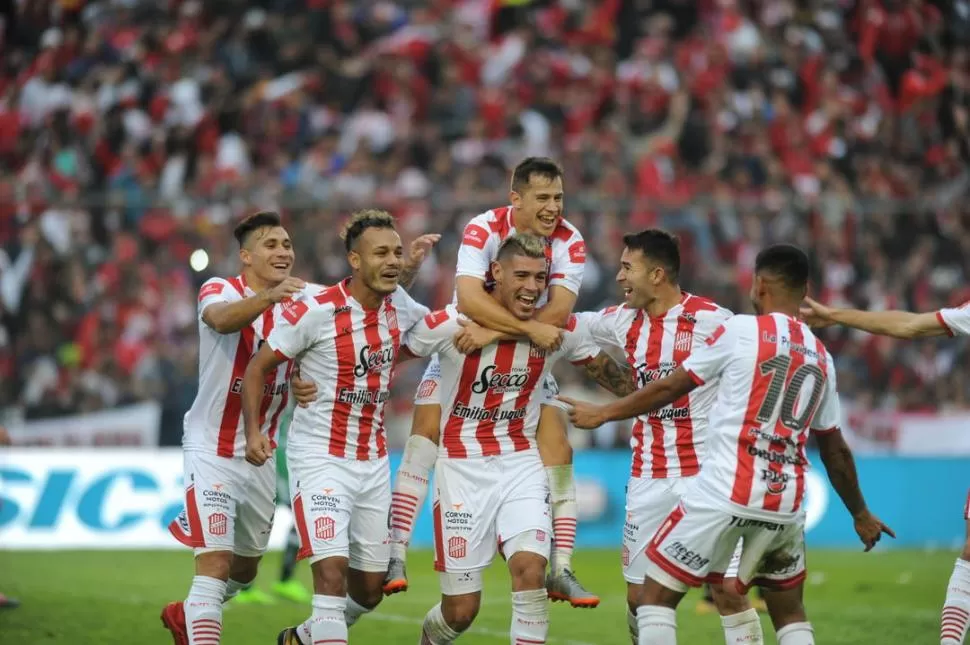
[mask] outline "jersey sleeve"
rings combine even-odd
[[[584,274],[586,258],[586,249],[584,240],[578,232],[574,232],[567,242],[556,246],[553,253],[548,281],[550,287],[555,286],[562,286],[575,294],[579,293]]]
[[[244,298],[228,281],[221,278],[211,278],[204,283],[200,289],[198,297],[198,309],[197,309],[199,320],[202,320],[202,316],[206,308],[213,304],[238,302]]]
[[[306,300],[287,300],[280,304],[274,327],[266,340],[267,345],[276,353],[293,360],[310,348],[325,329],[333,327],[333,313],[330,307],[312,307]]]
[[[821,400],[811,423],[811,431],[817,433],[828,433],[840,428],[842,421],[841,405],[838,393],[836,369],[830,355],[826,355],[828,366],[826,372],[827,376]]]
[[[397,311],[398,325],[401,330],[406,332],[414,326],[430,313],[430,309],[412,298],[408,292],[402,287],[399,287],[395,293],[394,304]]]
[[[403,345],[415,356],[426,357],[442,351],[447,348],[457,330],[457,323],[454,318],[457,314],[444,310],[440,310],[427,314],[409,329],[404,337]]]
[[[712,334],[684,360],[681,366],[687,372],[697,385],[703,385],[719,376],[743,339],[739,322],[737,318],[732,318],[719,325]]]
[[[564,333],[563,356],[575,365],[583,365],[597,357],[602,350],[591,335],[585,325],[581,324],[577,316],[571,315],[567,323]]]
[[[970,335],[970,300],[959,307],[942,309],[937,312],[937,318],[949,336],[962,335]]]
[[[623,348],[623,344],[617,332],[620,321],[620,317],[623,312],[623,308],[614,306],[595,312],[580,312],[575,315],[578,330],[588,335],[598,346],[611,345]]]
[[[497,253],[497,237],[491,234],[487,221],[481,217],[476,217],[464,228],[461,244],[458,250],[456,276],[467,276],[477,278],[485,281],[492,261]]]

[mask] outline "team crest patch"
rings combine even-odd
[[[674,347],[675,351],[684,352],[689,352],[692,346],[692,334],[687,331],[678,331],[675,336],[675,340]]]
[[[392,308],[388,308],[386,311],[386,318],[388,327],[392,330],[398,329],[398,320],[396,310]]]
[[[322,540],[329,540],[333,539],[335,531],[335,521],[330,517],[325,516],[317,518],[314,522],[314,530],[316,538]]]
[[[214,513],[208,517],[209,533],[215,536],[223,536],[227,533],[228,517],[223,513]]]
[[[529,355],[530,358],[546,358],[546,351],[540,347],[534,344],[530,344]]]
[[[467,541],[464,537],[458,536],[449,537],[448,544],[448,556],[454,559],[460,559],[465,557],[467,552]]]
[[[428,379],[421,382],[418,389],[417,398],[428,398],[434,393],[437,387],[437,382],[431,379]]]

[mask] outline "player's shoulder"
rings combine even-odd
[[[685,311],[689,311],[700,319],[722,319],[726,320],[734,315],[732,311],[727,308],[722,306],[715,301],[707,297],[685,292],[685,300],[683,306]]]
[[[462,244],[482,249],[491,238],[502,239],[511,226],[510,221],[511,206],[507,206],[488,210],[473,217],[465,226],[462,239]]]
[[[449,304],[445,308],[428,312],[423,318],[421,322],[426,329],[430,331],[445,330],[458,326],[458,321],[462,316],[454,305]]]
[[[340,306],[349,307],[346,303],[346,295],[340,284],[328,286],[308,282],[305,287],[291,297],[284,300],[277,304],[278,313],[293,326],[306,317],[312,318],[316,321],[332,319]]]
[[[553,233],[550,237],[554,244],[559,243],[571,244],[577,242],[582,242],[584,239],[578,228],[563,217],[561,217],[557,226]]]
[[[231,297],[235,296],[244,297],[245,291],[245,286],[238,276],[228,278],[216,276],[208,279],[201,285],[199,292],[199,300],[200,302],[206,298],[217,295],[223,295]]]

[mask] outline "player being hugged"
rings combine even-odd
[[[222,604],[249,586],[256,575],[258,563],[268,544],[275,506],[274,468],[258,469],[245,461],[245,439],[242,427],[240,388],[249,359],[275,326],[276,304],[306,288],[304,281],[290,276],[295,257],[289,237],[277,213],[260,211],[244,220],[233,230],[240,247],[241,274],[227,279],[211,278],[202,285],[198,298],[199,354],[199,386],[195,400],[185,416],[183,442],[184,456],[185,508],[169,528],[174,537],[195,551],[195,575],[186,601],[169,603],[162,611],[162,622],[171,632],[176,645],[211,645],[221,640]],[[252,428],[272,447],[279,422],[288,400],[291,363],[283,361],[261,379],[255,394],[257,412]],[[313,383],[306,383],[306,396],[314,395]]]
[[[549,483],[537,448],[536,429],[539,423],[542,385],[554,363],[561,357],[586,366],[588,374],[620,396],[633,391],[632,370],[620,366],[594,344],[572,316],[567,322],[562,344],[554,351],[544,349],[526,339],[507,339],[464,355],[454,341],[467,323],[454,305],[429,315],[405,336],[406,351],[418,356],[439,355],[441,370],[441,439],[435,471],[434,522],[435,563],[443,598],[425,617],[421,642],[427,645],[443,645],[452,642],[471,625],[479,609],[483,574],[498,549],[507,560],[512,579],[511,643],[544,644],[548,628],[548,595],[543,583],[550,549]],[[543,239],[514,233],[503,241],[490,268],[496,284],[488,298],[522,322],[535,315],[539,295],[545,290],[547,277],[546,245]]]
[[[970,336],[970,301],[958,307],[946,308],[933,312],[917,313],[902,311],[888,311],[872,312],[848,309],[831,308],[806,297],[806,304],[801,313],[806,322],[813,327],[825,327],[835,324],[843,325],[875,334],[905,339],[947,336]],[[964,517],[966,524],[965,542],[962,553],[955,563],[948,585],[940,626],[940,645],[960,645],[964,642],[970,621],[970,492],[967,501],[964,507]]]
[[[399,283],[404,266],[402,244],[391,216],[384,211],[366,210],[353,215],[343,234],[352,276],[314,296],[304,292],[285,304],[279,321],[247,368],[242,386],[247,460],[274,477],[274,469],[265,467],[273,452],[271,440],[259,431],[260,393],[266,375],[299,357],[303,377],[315,383],[321,394],[306,407],[296,407],[289,431],[287,457],[293,509],[300,536],[300,556],[310,559],[314,590],[312,616],[298,627],[284,629],[277,638],[280,645],[338,644],[347,642],[348,627],[380,603],[389,556],[390,476],[383,420],[393,369],[400,352],[402,335],[429,310],[413,300]]]
[[[563,170],[551,159],[531,156],[518,164],[511,175],[510,204],[478,215],[466,225],[457,258],[455,305],[465,315],[483,327],[513,336],[529,338],[537,347],[551,352],[562,342],[562,330],[570,316],[582,282],[585,263],[585,244],[579,231],[563,218]],[[438,358],[432,357],[416,395],[411,434],[395,479],[392,515],[392,557],[384,592],[391,593],[407,590],[405,559],[415,520],[426,498],[430,473],[438,453],[442,385]],[[577,607],[597,607],[600,598],[586,590],[574,576],[571,563],[577,523],[577,508],[572,466],[572,452],[566,433],[566,423],[558,406],[541,406],[538,434],[539,449],[550,483],[554,533],[551,568],[547,582],[550,598],[568,602]],[[491,269],[501,243],[515,232],[535,235],[544,241],[547,282],[536,296],[536,316],[521,320],[494,301],[489,294],[495,283]],[[551,375],[540,386],[542,401],[550,401],[559,389]]]
[[[858,483],[852,455],[838,428],[841,418],[834,364],[826,348],[799,319],[799,306],[806,294],[809,269],[807,257],[800,248],[777,244],[758,253],[751,296],[757,315],[737,315],[720,326],[703,347],[696,350],[669,375],[624,398],[600,407],[562,397],[573,408],[569,416],[578,427],[593,428],[607,421],[630,418],[662,408],[717,378],[716,400],[710,414],[707,458],[695,482],[652,538],[646,551],[650,560],[638,614],[639,644],[676,644],[676,607],[688,589],[723,577],[739,539],[743,540],[737,583],[742,594],[753,584],[761,585],[780,645],[814,645],[814,636],[801,599],[805,575],[804,512],[805,473],[808,467],[804,449],[809,433],[814,432],[829,479],[854,519],[855,528],[868,552],[884,533],[894,534],[868,510]]]

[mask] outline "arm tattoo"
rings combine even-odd
[[[618,397],[623,397],[635,391],[632,368],[625,364],[621,365],[605,352],[601,352],[598,356],[584,366],[588,376]]]
[[[420,270],[421,266],[420,264],[413,266],[405,262],[401,269],[399,277],[399,284],[406,290],[410,290]]]

